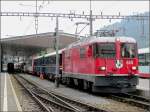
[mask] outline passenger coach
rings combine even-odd
[[[51,53],[47,54],[46,54],[42,56],[40,56],[34,57],[32,63],[33,73],[39,76],[41,75],[41,74],[50,79],[54,80],[56,71],[56,52]],[[62,50],[59,50],[59,59],[60,57],[59,63],[60,67],[59,68],[60,70],[59,71],[61,75],[62,67],[62,55],[61,57]]]

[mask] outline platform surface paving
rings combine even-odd
[[[14,88],[11,81],[10,76],[8,73],[0,73],[0,90],[1,88],[0,95],[1,99],[0,100],[1,100],[0,107],[1,105],[0,110],[0,112],[9,112],[9,111],[13,112],[22,111],[22,110],[18,101],[18,99],[15,92]]]

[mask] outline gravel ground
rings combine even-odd
[[[14,77],[10,75],[11,80],[14,88],[17,96],[20,104],[22,108],[23,111],[29,112],[33,111],[31,112],[35,111],[33,112],[40,112],[38,111],[42,112],[42,111],[38,106],[38,105],[31,97],[25,90],[22,86],[21,88],[21,86],[16,80],[15,78],[14,80]]]
[[[113,99],[108,99],[108,98],[96,95],[95,95],[88,93],[75,89],[67,87],[63,85],[59,85],[61,86],[59,88],[55,88],[54,83],[51,82],[47,80],[42,80],[38,77],[33,76],[25,74],[20,74],[20,75],[42,87],[48,89],[46,90],[51,90],[68,97],[74,99],[84,102],[89,104],[94,105],[102,109],[111,110],[109,111],[118,112],[147,112],[147,111],[138,107],[132,106],[128,104],[112,100]]]

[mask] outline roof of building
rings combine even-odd
[[[55,52],[49,53],[39,56],[36,56],[32,58],[34,59],[38,59],[43,57],[47,57],[51,56],[56,55],[56,50]],[[62,49],[58,51],[58,54],[63,53],[61,52],[65,49]]]
[[[1,41],[4,51],[8,53],[7,54],[15,55],[17,51],[18,52],[22,51],[25,56],[27,54],[32,55],[48,48],[50,48],[54,49],[55,42],[56,38],[56,36],[54,36],[54,32],[46,32],[48,33],[43,33],[39,34],[36,36],[35,34],[31,35],[18,36],[14,37],[7,38],[1,39]],[[59,47],[60,49],[65,47],[70,44],[80,39],[75,37],[77,36],[76,35],[60,32],[59,33],[59,37],[58,35],[59,41]]]

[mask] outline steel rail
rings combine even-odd
[[[143,101],[149,103],[150,103],[150,98],[147,98],[142,96],[136,95],[129,93],[122,93],[122,95],[125,95],[123,96],[128,97],[136,100]]]
[[[14,77],[22,87],[24,87],[27,92],[33,97],[31,98],[35,98],[34,99],[45,111],[50,112],[54,112],[52,109],[48,108],[43,104],[45,103],[41,103],[43,102],[37,98],[32,92],[31,90],[30,90],[22,83],[15,77]]]
[[[48,92],[43,89],[39,87],[38,87],[39,88],[43,91],[46,92],[49,96],[58,101],[57,102],[59,102],[59,103],[57,103],[55,102],[56,104],[58,104],[59,106],[63,107],[62,104],[64,105],[65,108],[68,107],[68,110],[70,108],[71,111],[80,112],[81,110],[79,110],[78,108],[76,108],[70,104],[64,101],[53,94],[51,94],[50,92]],[[27,80],[22,77],[21,78],[22,78],[29,83],[34,86],[37,87],[38,86]],[[37,96],[41,96],[42,97],[41,95],[37,94],[37,93],[33,92],[34,94],[36,94]],[[61,103],[63,103],[61,104]],[[43,97],[44,98],[44,97]],[[51,100],[52,101],[52,100]],[[71,108],[72,108],[72,109]]]
[[[33,92],[28,89],[27,90],[38,103],[48,112],[55,112],[50,106],[49,108],[40,100],[39,99],[39,98],[34,95]]]
[[[69,107],[75,109],[73,110],[79,111],[79,109],[74,106],[68,103],[72,102],[72,103],[77,105],[78,106],[82,107],[83,109],[83,107],[87,109],[85,110],[86,109],[83,110],[82,108],[82,111],[86,110],[84,111],[89,111],[104,112],[109,112],[107,110],[103,110],[96,107],[92,105],[85,103],[82,102],[77,100],[68,98],[63,95],[57,93],[53,91],[49,91],[45,88],[42,87],[38,84],[30,81],[21,76],[18,77],[20,77],[32,85],[33,85],[38,88],[46,92],[50,95],[51,95],[57,99],[58,101],[62,102]]]
[[[55,98],[60,102],[61,102],[71,108],[77,111],[81,111],[77,108],[76,108],[67,102],[66,102],[60,98],[53,94],[49,92],[48,93],[48,94]],[[46,90],[46,92],[47,92],[47,91]]]
[[[42,102],[44,101],[49,102],[49,104],[56,105],[59,107],[65,108],[65,110],[67,110],[71,112],[80,112],[78,111],[74,108],[72,108],[66,105],[64,105],[55,101],[48,99],[47,99],[40,95],[29,89],[19,80],[15,77],[15,78],[19,83],[21,85],[28,91],[37,102],[38,103],[42,106],[42,109],[43,107],[45,111],[46,110],[48,112],[55,112],[55,110],[51,107],[53,106],[48,105],[48,108],[45,104],[45,103]]]
[[[127,93],[124,93],[120,94],[114,94],[110,95],[114,100],[114,98],[120,101],[128,103],[133,105],[136,106],[149,110],[150,110],[150,103],[149,99],[147,99],[143,97],[135,95],[134,95]],[[53,91],[48,91],[47,89],[40,86],[36,83],[32,82],[30,82],[30,81],[26,79],[21,76],[19,77],[21,77],[29,83],[36,86],[42,90],[47,92],[48,93],[53,97],[54,97],[59,101],[63,103],[67,105],[68,103],[65,102],[65,103],[64,102],[64,100],[68,100],[69,104],[71,102],[73,102],[75,105],[75,103],[81,106],[82,105],[84,107],[88,108],[88,112],[89,111],[93,110],[98,111],[97,108],[91,105],[85,104],[77,100],[72,99],[68,99],[68,98],[57,93]],[[101,110],[101,112],[106,112],[105,110]],[[68,106],[71,107],[75,107],[73,106]]]
[[[139,100],[134,97],[135,98],[131,97],[127,97],[123,95],[125,94],[114,94],[109,96],[113,98],[112,99],[116,98],[115,99],[120,101],[123,102],[128,103],[132,105],[140,107],[144,109],[150,110],[150,103],[148,102],[144,102],[146,101]]]
[[[81,111],[77,111],[77,110],[66,105],[64,105],[55,101],[48,99],[44,98],[43,96],[38,94],[34,92],[33,91],[34,95],[35,95],[41,99],[41,100],[46,102],[50,104],[51,104],[51,103],[63,108],[64,108],[72,112],[79,112]]]

